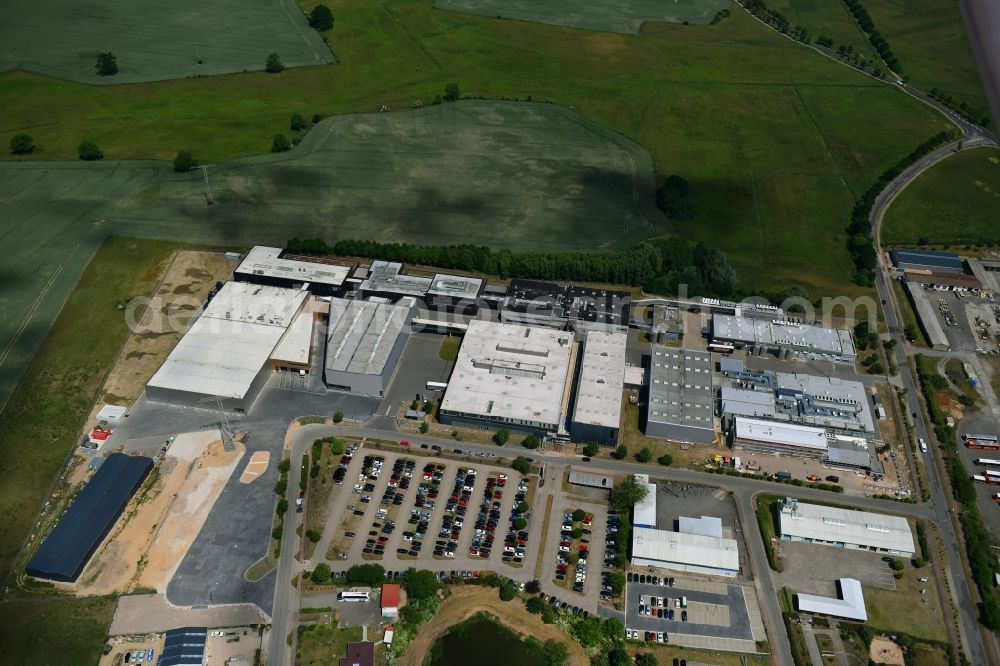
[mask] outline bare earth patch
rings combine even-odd
[[[522,635],[533,636],[543,642],[553,638],[569,646],[570,657],[567,663],[571,666],[587,666],[590,662],[580,645],[575,642],[554,625],[544,624],[539,616],[530,614],[519,599],[509,602],[500,601],[496,589],[472,586],[455,589],[431,620],[421,627],[399,662],[399,666],[420,666],[436,640],[452,626],[483,610],[498,618],[503,624]]]
[[[269,463],[270,455],[270,451],[256,451],[251,456],[239,479],[241,483],[248,484],[255,480],[266,471]]]
[[[878,636],[872,640],[870,651],[870,656],[872,661],[879,664],[889,664],[895,666],[904,666],[905,662],[902,650],[899,646],[884,636]]]

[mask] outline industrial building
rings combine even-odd
[[[715,401],[712,378],[712,362],[710,353],[670,348],[652,344],[650,357],[649,388],[646,416],[646,436],[676,441],[711,444],[715,436],[714,413]]]
[[[599,330],[610,331],[627,331],[630,319],[631,294],[627,292],[530,280],[515,279],[509,284],[500,314],[503,323],[521,324],[577,331]]]
[[[734,418],[730,431],[731,445],[735,448],[740,448],[747,451],[771,454],[777,453],[821,460],[826,458],[828,448],[826,428],[740,416]]]
[[[483,292],[485,284],[484,280],[474,277],[444,274],[435,274],[426,293],[425,301],[428,309],[449,312],[454,312],[468,316],[475,315],[478,311],[480,297]]]
[[[891,252],[892,260],[900,271],[914,270],[927,272],[961,274],[965,272],[964,266],[960,257],[952,252],[935,251],[919,249],[898,248]]]
[[[342,293],[345,281],[356,264],[347,262],[309,257],[287,257],[282,249],[263,246],[254,246],[245,256],[234,272],[234,280],[241,282],[287,288],[300,288],[305,285],[311,293],[323,296],[337,295]]]
[[[407,275],[403,273],[403,263],[374,260],[370,266],[367,279],[362,282],[359,288],[361,298],[382,297],[394,302],[404,297],[410,297],[423,300],[432,284],[432,277]]]
[[[863,622],[867,621],[867,614],[861,584],[857,579],[843,578],[837,581],[838,597],[834,598],[802,593],[797,593],[798,608],[800,612],[824,615],[848,619]]]
[[[695,534],[709,537],[722,538],[723,535],[721,518],[709,516],[703,516],[696,518],[681,516],[678,519],[678,532],[689,534]]]
[[[228,282],[208,304],[146,385],[146,393],[149,400],[182,405],[248,411],[272,372],[271,358],[309,297],[309,291],[240,282]]]
[[[789,541],[802,541],[834,546],[840,548],[866,550],[911,558],[915,551],[912,533],[906,518],[800,502],[793,498],[785,498],[779,514],[780,522],[779,528],[781,539]]]
[[[613,478],[609,476],[576,471],[571,470],[568,477],[568,482],[573,485],[578,485],[596,488],[606,490],[610,490],[613,486]]]
[[[352,299],[331,299],[325,361],[324,381],[330,388],[362,395],[381,396],[388,387],[409,335],[409,325],[416,310],[414,299],[406,298],[395,304],[390,303]]]
[[[921,328],[932,348],[936,350],[945,351],[950,350],[951,345],[937,315],[935,306],[930,302],[927,292],[922,285],[907,280],[906,284],[907,292]]]
[[[151,458],[130,456],[120,453],[113,453],[106,459],[44,540],[25,568],[29,576],[53,581],[72,582],[77,580],[90,558],[113,526],[135,492],[153,467]]]
[[[749,353],[760,355],[767,353],[776,353],[785,358],[794,356],[818,360],[829,360],[851,363],[855,362],[857,354],[850,331],[846,329],[835,329],[788,319],[748,318],[716,313],[712,318],[711,335],[713,344],[730,344],[738,348],[747,348]]]
[[[205,662],[205,658],[208,630],[204,627],[185,627],[166,631],[164,645],[157,661],[157,666],[202,666]]]
[[[657,489],[656,485],[648,481],[648,476],[644,475],[635,475],[636,480],[646,486],[647,490],[646,495],[641,502],[636,503],[633,507],[633,526],[654,529],[656,528],[657,513],[657,501],[656,497]]]
[[[627,333],[619,332],[593,331],[586,331],[580,356],[579,371],[570,428],[571,437],[577,441],[597,442],[612,445],[617,443],[619,437],[625,368]]]
[[[980,280],[974,275],[951,273],[930,273],[921,271],[907,270],[904,274],[907,282],[922,285],[926,288],[941,291],[957,291],[964,292],[981,290],[983,285]]]
[[[484,428],[505,428],[512,431],[567,437],[566,423],[571,393],[576,350],[572,334],[564,331],[472,319],[465,335],[439,411],[439,418],[442,423]]]
[[[704,535],[653,529],[635,526],[633,530],[632,555],[631,563],[635,566],[649,566],[685,572],[734,577],[739,574],[739,555],[736,540]]]

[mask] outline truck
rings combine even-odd
[[[775,474],[775,477],[780,480],[787,481],[792,480],[792,475],[787,471],[780,471]]]

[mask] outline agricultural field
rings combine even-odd
[[[876,26],[888,42],[911,83],[927,92],[935,87],[952,96],[958,103],[966,103],[975,118],[989,114],[989,108],[959,10],[959,3],[940,0],[865,0],[864,4]]]
[[[63,666],[91,666],[99,661],[104,641],[117,601],[115,597],[99,597],[77,598],[65,595],[36,594],[16,597],[0,604],[0,620],[4,628],[4,651],[2,661],[6,664],[59,664]]]
[[[572,0],[435,0],[435,6],[440,9],[464,12],[483,16],[534,22],[600,31],[638,34],[644,22],[665,22],[703,25],[711,22],[718,12],[731,6],[729,0],[675,0],[669,3],[658,0],[600,0],[593,2],[582,3]]]
[[[877,52],[871,47],[866,37],[861,31],[843,2],[826,0],[767,0],[768,7],[781,13],[787,18],[792,28],[800,25],[808,29],[810,38],[814,40],[822,36],[832,39],[834,51],[843,45],[852,47],[854,52],[869,60],[878,58]]]
[[[1000,213],[1000,150],[993,148],[975,148],[958,153],[930,168],[899,194],[886,213],[882,228],[882,239],[886,245],[915,243],[921,240],[934,244],[950,244],[992,242],[1000,241],[1000,227],[996,224]]]
[[[267,54],[277,52],[286,66],[318,65],[335,61],[331,51],[294,4],[276,0],[215,1],[177,0],[170,2],[93,0],[85,3],[67,3],[56,0],[8,0],[0,4],[0,70],[17,68],[90,84],[117,84],[214,75],[251,70],[263,70]],[[111,51],[117,58],[118,75],[99,77],[94,66],[99,52]]]

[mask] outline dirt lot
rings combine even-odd
[[[128,405],[141,394],[146,383],[170,352],[195,313],[217,281],[224,281],[232,272],[235,263],[225,260],[223,252],[184,250],[176,253],[169,265],[156,292],[144,310],[136,310],[136,305],[120,304],[123,309],[122,315],[133,320],[139,315],[125,344],[103,388],[102,397],[93,408],[88,423],[93,423],[102,403]]]
[[[500,601],[495,589],[475,587],[463,587],[455,591],[441,606],[438,612],[429,622],[422,626],[408,648],[405,655],[399,662],[399,666],[420,666],[434,642],[453,625],[461,622],[480,611],[485,611],[495,616],[508,627],[521,634],[533,636],[543,642],[550,639],[556,639],[566,644],[570,649],[570,657],[567,663],[571,666],[587,666],[589,660],[580,646],[555,626],[543,624],[540,618],[527,612],[522,601],[516,600],[509,602]]]
[[[109,536],[82,576],[77,592],[86,595],[129,591],[139,586],[163,592],[176,567],[198,533],[214,503],[245,451],[240,443],[233,452],[225,452],[216,432],[201,432],[177,436],[157,471],[158,475],[146,495],[138,494],[126,512],[126,519]]]
[[[889,664],[895,666],[904,666],[905,663],[902,649],[888,638],[883,636],[878,636],[872,640],[870,651],[870,657],[872,661],[878,664]]]

